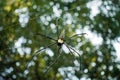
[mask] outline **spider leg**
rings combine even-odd
[[[67,43],[70,43],[73,38],[79,36],[80,35],[84,35],[88,33],[82,33],[80,34],[76,34],[70,37],[69,38],[69,42]]]
[[[51,65],[50,63],[50,65],[45,72],[46,73],[50,70],[53,65],[57,62],[61,55],[61,50],[60,52],[61,47],[59,47],[58,50],[59,55],[57,57]]]
[[[69,45],[70,49],[71,49],[75,52],[80,56],[81,56],[75,49],[70,46]]]
[[[65,42],[65,46],[69,49],[71,55],[73,55],[73,53],[67,44]],[[72,62],[74,63],[73,59]]]
[[[82,63],[82,58],[80,54],[74,49],[70,46],[71,49],[79,55],[80,59],[80,71],[82,71],[82,64],[81,61]]]
[[[46,38],[50,39],[54,41],[55,41],[57,40],[53,38],[46,35],[40,33],[36,33],[35,35],[39,35]]]
[[[84,35],[88,33],[82,33],[80,34],[76,34],[70,37],[71,38],[81,35]]]
[[[47,46],[42,49],[40,49],[35,52],[36,54],[34,55],[38,55],[40,51],[44,50],[45,49],[50,47],[51,46],[55,45],[56,43],[57,42],[54,43]]]
[[[57,43],[52,43],[54,44],[51,44],[43,48],[38,50],[35,52],[34,53],[32,56],[32,60],[33,60],[33,58],[41,52],[41,51],[46,49],[50,47],[51,46],[55,45]],[[29,62],[26,64],[26,68],[29,68],[29,63],[32,61]]]
[[[69,49],[71,55],[73,55],[72,51],[71,50],[67,44],[65,42],[65,46]]]
[[[75,49],[70,46],[66,44],[70,49],[77,53],[80,58],[80,65],[81,63],[82,61],[82,57],[81,56]],[[82,70],[82,66],[81,64],[80,66],[80,72]]]
[[[58,22],[59,18],[57,18],[56,22],[56,26],[57,34],[57,38],[59,38],[59,34],[58,27]]]

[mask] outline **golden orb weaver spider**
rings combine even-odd
[[[39,35],[43,37],[47,38],[55,42],[41,49],[37,50],[33,56],[31,57],[33,57],[39,54],[41,51],[46,49],[49,48],[49,47],[54,45],[57,44],[58,50],[58,54],[57,58],[53,61],[53,63],[52,62],[46,70],[45,73],[49,71],[53,64],[54,64],[55,64],[61,55],[61,51],[60,51],[63,45],[65,45],[68,49],[70,54],[73,55],[74,55],[73,52],[78,54],[78,55],[80,58],[81,59],[81,57],[80,53],[73,48],[69,45],[70,42],[72,38],[77,36],[86,34],[87,33],[76,34],[70,37],[69,36],[70,41],[68,42],[66,41],[65,36],[65,29],[62,29],[61,33],[59,35],[58,28],[59,27],[56,27],[57,31],[57,39],[55,39],[51,37],[40,33],[36,33],[35,35]],[[81,71],[81,67],[80,65],[80,69]],[[81,65],[81,62],[80,63]],[[28,64],[27,63],[27,65],[28,65]],[[80,61],[81,61],[81,60],[80,60]]]

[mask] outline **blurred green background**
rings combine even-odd
[[[120,54],[120,52],[116,52],[116,47],[115,49],[114,43],[120,44],[120,0],[0,0],[0,80],[120,80],[120,63],[117,54]],[[59,54],[57,50],[57,45],[52,46],[46,50],[40,52],[40,54],[33,57],[32,56],[36,50],[37,50],[54,42],[44,37],[35,35],[37,33],[41,33],[49,36],[56,39],[57,37],[57,33],[56,26],[59,32],[63,29],[65,29],[65,36],[66,42],[69,37],[77,33],[88,33],[80,37],[76,37],[68,44],[77,50],[78,50],[81,56],[73,55],[69,54],[69,50],[63,46],[62,51],[62,56],[58,59],[57,63],[53,64],[48,72],[44,73],[45,71],[54,61]],[[82,66],[81,71],[80,69],[80,65]],[[28,64],[29,68],[25,66]],[[93,39],[96,37],[97,35],[97,39]],[[81,58],[81,63],[80,61]]]

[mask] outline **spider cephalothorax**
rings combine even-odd
[[[63,46],[62,45],[64,42],[64,40],[60,38],[57,40],[57,45],[59,46]]]

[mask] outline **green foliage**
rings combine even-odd
[[[120,35],[120,22],[119,24],[120,18],[120,8],[119,0],[109,1],[102,0],[99,9],[100,13],[99,13],[92,18],[90,16],[91,9],[87,7],[87,3],[91,1],[87,0],[71,0],[67,2],[66,0],[53,0],[55,1],[47,0],[5,0],[1,0],[0,3],[0,79],[7,80],[57,80],[72,79],[73,76],[80,79],[84,77],[91,80],[95,79],[102,80],[116,79],[116,80],[120,79],[120,67],[119,69],[120,63],[116,59],[116,52],[114,47],[113,42],[117,41]],[[33,57],[35,51],[52,43],[54,43],[53,41],[44,37],[36,35],[34,34],[40,33],[51,37],[57,40],[57,31],[56,27],[58,27],[59,34],[65,28],[65,39],[67,43],[74,48],[78,49],[81,56],[71,54],[63,50],[62,51],[61,56],[56,63],[51,66],[50,70],[46,74],[45,72],[48,68],[54,61],[59,54],[60,54],[57,49],[57,45],[50,46],[49,50],[50,49],[54,55],[53,56],[49,55],[50,51],[45,50],[39,53],[40,54]],[[69,39],[71,36],[75,34],[76,30],[82,31],[85,28],[89,28],[91,32],[93,32],[98,35],[103,39],[102,43],[99,45],[93,45],[91,41],[86,37],[90,34],[76,37]],[[54,8],[56,6],[60,12],[60,15],[58,15]]]

